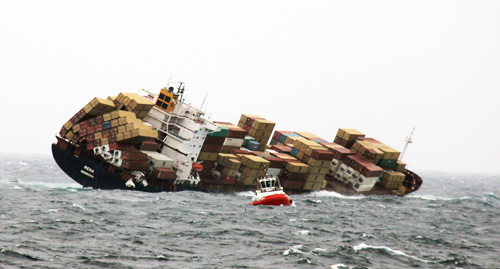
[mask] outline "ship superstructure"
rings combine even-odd
[[[221,129],[217,125],[204,118],[205,113],[199,109],[182,101],[182,95],[184,91],[184,87],[181,83],[176,90],[169,86],[161,89],[160,93],[156,98],[154,106],[143,120],[158,130],[158,139],[163,142],[160,149],[161,154],[168,156],[174,161],[173,166],[176,170],[176,174],[177,178],[175,184],[184,183],[195,185],[199,184],[200,178],[196,171],[193,171],[193,164],[197,162],[201,149],[207,135]]]

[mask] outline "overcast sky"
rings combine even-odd
[[[214,120],[238,122],[241,113],[258,114],[277,123],[277,129],[311,132],[332,142],[338,128],[354,128],[401,151],[406,137],[415,125],[414,138],[404,159],[410,169],[500,173],[500,1],[286,1],[79,1],[0,1],[0,87],[2,95],[0,103],[0,153],[50,154],[50,146],[61,126],[93,97],[115,96],[120,92],[135,92],[141,88],[156,92],[172,77],[187,84],[186,99],[199,106],[208,92],[205,108]]]

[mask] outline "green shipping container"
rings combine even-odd
[[[218,126],[220,127],[220,131],[208,134],[209,136],[220,137],[227,137],[228,133],[229,133],[229,129],[223,126]]]
[[[383,168],[395,168],[397,165],[397,160],[385,159],[381,159],[378,163],[377,165]]]
[[[251,141],[255,141],[255,139],[253,137],[249,136],[245,136],[244,141],[242,146],[245,147],[248,142]]]

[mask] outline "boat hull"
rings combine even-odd
[[[247,186],[235,184],[225,184],[217,181],[212,177],[206,176],[201,176],[201,181],[199,185],[181,184],[174,184],[174,181],[158,183],[152,182],[146,186],[136,184],[134,188],[127,187],[126,183],[128,179],[125,175],[129,175],[130,179],[130,173],[108,163],[103,159],[58,137],[58,143],[52,144],[52,152],[54,159],[60,168],[72,179],[84,187],[88,187],[96,189],[122,189],[149,192],[178,191],[188,190],[208,192],[225,193],[248,191],[254,191],[256,186]],[[375,186],[373,190],[362,193],[358,193],[347,184],[331,178],[327,179],[326,191],[334,191],[346,195],[397,195],[402,196],[415,191],[419,188],[422,182],[419,176],[408,170],[404,171],[407,176],[404,184],[409,187],[405,193],[397,193],[396,191],[385,189],[379,186]],[[311,191],[289,189],[285,188],[285,191],[290,194],[296,194],[307,193]],[[278,200],[275,202],[281,204],[282,200]]]
[[[249,205],[261,205],[280,206],[289,206],[292,204],[292,200],[285,194],[274,194],[272,195],[266,196],[264,197],[260,200],[256,201],[252,201]]]

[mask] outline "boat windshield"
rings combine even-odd
[[[276,179],[274,178],[267,178],[259,180],[260,188],[264,191],[270,191],[274,189],[276,185]]]

